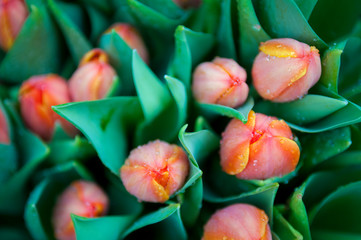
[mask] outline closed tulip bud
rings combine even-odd
[[[172,1],[180,7],[184,9],[193,8],[197,8],[202,4],[202,0],[174,0]]]
[[[3,111],[1,107],[0,108],[0,144],[8,144],[10,143],[9,130],[9,126],[7,122],[7,120]]]
[[[182,187],[189,172],[189,162],[186,154],[180,146],[172,145],[162,141],[157,140],[132,150],[128,158],[125,162],[120,171],[121,179],[128,192],[136,197],[141,201],[156,202],[164,202],[169,199],[170,196]]]
[[[100,49],[93,49],[86,54],[82,59],[78,68],[71,77],[69,81],[69,88],[72,101],[86,101],[102,99],[112,94],[116,89],[119,83],[117,75],[114,69],[110,66],[108,62],[108,58],[105,52]]]
[[[231,59],[217,57],[211,62],[206,62],[199,65],[195,70],[193,76],[192,90],[194,96],[198,102],[224,105],[231,107],[237,107],[243,104],[247,98],[249,90],[246,80],[247,75],[246,72],[238,63]]]
[[[255,59],[252,70],[253,84],[258,93],[265,99],[277,102],[286,102],[295,100],[304,96],[312,86],[316,84],[320,77],[321,73],[321,64],[319,52],[315,47],[299,42],[293,39],[283,38],[285,39],[273,39],[261,44],[260,48],[260,52]]]
[[[28,16],[28,11],[24,0],[0,0],[0,46],[4,51],[8,51],[12,46],[25,21]]]
[[[115,31],[124,41],[131,49],[136,49],[139,55],[143,60],[145,63],[149,63],[149,59],[148,52],[147,48],[142,38],[142,37],[136,28],[129,24],[125,23],[116,23],[109,27],[109,29],[105,31],[107,33],[111,32],[114,28]]]
[[[298,163],[300,155],[300,150],[297,144],[293,139],[292,133],[288,125],[282,120],[251,111],[248,116],[248,120],[246,124],[237,119],[233,119],[228,125],[222,136],[220,151],[222,169],[228,174],[235,175],[241,179],[265,179],[273,177],[280,177],[293,171]]]
[[[70,136],[74,136],[77,132],[76,128],[63,118],[54,112],[51,107],[53,106],[70,102],[70,96],[67,83],[63,78],[54,74],[50,74],[48,75],[41,75],[32,77],[23,83],[19,91],[19,97],[21,114],[24,121],[30,130],[39,135],[42,139],[47,141],[51,140],[56,122],[60,123],[62,127]]]
[[[204,228],[204,233],[202,239],[203,240],[231,239],[234,240],[272,240],[272,237],[270,227],[268,223],[269,220],[268,217],[264,211],[253,206],[248,204],[234,204],[227,207],[217,211],[216,213],[211,216]]]
[[[79,180],[72,183],[58,198],[54,208],[53,213],[52,220],[56,239],[61,240],[74,240],[76,239],[74,227],[71,217],[71,213],[75,215],[89,218],[93,218],[102,216],[106,214],[108,209],[109,203],[108,197],[100,187],[94,183],[82,180]]]

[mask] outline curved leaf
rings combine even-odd
[[[98,8],[88,5],[85,6],[89,16],[91,27],[90,39],[94,42],[94,43],[99,41],[101,35],[110,25],[110,21],[107,17],[107,16],[102,13]]]
[[[276,209],[278,208],[274,208],[273,214],[274,212],[273,219],[273,231],[276,232],[280,239],[286,239],[303,240],[303,236],[295,229],[293,227],[282,215],[279,210]]]
[[[178,6],[172,1],[166,0],[141,0],[139,1],[146,5],[171,19],[176,19],[180,18],[184,13],[185,15],[185,11]]]
[[[232,4],[232,0],[226,0],[221,2],[221,14],[219,26],[217,36],[217,55],[221,57],[230,58],[237,60],[235,45],[234,38],[233,39],[232,18],[232,14],[231,10]]]
[[[238,6],[239,17],[238,18],[240,37],[239,38],[240,59],[242,64],[246,65],[247,67],[251,67],[254,59],[258,53],[258,50],[260,43],[266,41],[270,39],[269,35],[265,32],[260,23],[256,15],[252,0],[237,0]]]
[[[57,73],[61,65],[62,53],[62,45],[59,40],[60,36],[50,16],[45,7],[38,7],[32,6],[31,13],[24,24],[11,49],[6,55],[0,66],[0,80],[9,83],[20,83],[25,80],[34,75],[49,73]]]
[[[302,12],[305,18],[308,20],[314,8],[318,1],[319,0],[294,0],[297,5]]]
[[[296,4],[293,0],[261,0],[259,3],[260,16],[260,21],[265,30],[274,38],[292,38],[316,47],[321,50],[327,48],[327,44],[316,34],[310,26],[300,10]]]
[[[128,149],[127,132],[131,130],[138,121],[141,121],[142,117],[140,104],[138,98],[132,97],[113,97],[113,98],[95,101],[71,103],[55,106],[52,108],[60,115],[68,120],[81,130],[87,138],[93,145],[104,165],[110,169],[114,174],[118,175],[120,167],[122,166],[128,154]],[[132,109],[132,111],[128,111],[128,109]]]

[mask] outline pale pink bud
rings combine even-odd
[[[4,51],[8,51],[12,46],[25,21],[28,16],[28,11],[24,0],[0,0],[0,46]]]
[[[7,120],[3,111],[1,107],[0,108],[0,144],[8,144],[10,143],[9,130],[9,126]]]
[[[231,59],[217,57],[211,62],[205,62],[199,65],[194,71],[192,89],[194,97],[200,102],[205,103],[218,104],[233,107],[237,107],[243,104],[247,98],[249,90],[246,80],[247,75],[246,72],[238,63]]]
[[[184,9],[193,8],[197,8],[202,4],[202,0],[174,0],[172,1],[180,7]]]
[[[84,217],[91,218],[99,217],[105,215],[107,212],[109,204],[109,201],[107,196],[104,192],[97,184],[83,180],[79,180],[74,182],[67,188],[62,193],[57,200],[53,212],[52,220],[56,239],[61,240],[74,240],[76,239],[74,227],[71,217],[71,214]]]
[[[72,76],[69,81],[69,88],[72,101],[86,101],[102,99],[108,96],[114,89],[118,82],[117,76],[115,70],[110,66],[108,62],[108,58],[105,52],[100,49],[94,49],[90,51],[83,57],[79,66]]]
[[[300,150],[297,144],[293,139],[292,131],[287,124],[282,120],[251,111],[249,114],[247,123],[245,124],[241,121],[237,119],[233,119],[228,125],[222,136],[220,151],[222,169],[229,174],[235,175],[239,178],[244,179],[265,179],[273,177],[280,177],[293,171],[297,165],[300,157]]]
[[[220,240],[224,239],[245,240],[272,240],[272,237],[270,227],[268,223],[269,220],[268,217],[264,211],[253,206],[248,204],[234,204],[220,210],[213,214],[204,227],[204,232],[202,240]]]
[[[321,73],[321,64],[319,52],[316,48],[289,38],[282,39],[273,39],[261,44],[260,48],[260,52],[255,59],[252,70],[253,84],[258,93],[265,99],[277,102],[284,102],[296,100],[304,96],[312,86],[316,84],[320,77]]]
[[[76,128],[63,118],[54,112],[51,108],[53,106],[70,102],[70,97],[67,82],[62,78],[54,74],[47,75],[41,75],[32,77],[23,83],[19,91],[19,97],[21,114],[23,119],[30,130],[37,134],[43,139],[47,141],[51,140],[54,130],[55,124],[57,121],[70,136],[74,136],[77,132]]]
[[[107,29],[105,33],[111,32],[114,28],[115,31],[124,41],[131,49],[136,49],[139,55],[143,60],[145,63],[149,63],[149,59],[148,52],[147,48],[140,34],[136,28],[129,24],[125,23],[116,23]]]
[[[129,193],[137,197],[140,201],[157,202],[164,202],[169,199],[170,196],[182,187],[189,172],[189,162],[186,154],[182,148],[176,145],[172,145],[162,141],[157,140],[132,150],[128,158],[125,162],[120,171],[120,176],[125,187]]]

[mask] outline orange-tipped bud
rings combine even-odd
[[[189,162],[186,154],[180,146],[172,145],[162,141],[157,140],[132,150],[128,158],[125,162],[120,171],[122,182],[129,193],[137,197],[140,201],[157,202],[164,202],[169,199],[170,196],[182,187],[189,172]]]
[[[59,197],[54,208],[53,213],[52,220],[54,228],[55,234],[56,239],[61,240],[74,240],[76,239],[74,227],[71,217],[71,213],[75,215],[89,218],[93,218],[105,215],[108,209],[109,203],[108,197],[100,187],[94,183],[81,180],[79,180],[72,183]]]
[[[7,120],[3,111],[1,107],[0,108],[0,144],[8,144],[10,143],[9,130],[9,126],[7,122]]]
[[[125,23],[116,23],[114,24],[108,28],[105,33],[109,33],[110,32],[114,29],[115,31],[124,41],[131,49],[136,49],[139,55],[143,60],[145,63],[149,63],[149,57],[147,48],[140,34],[136,28],[129,24]]]
[[[284,102],[296,100],[304,96],[312,86],[316,84],[320,77],[321,73],[321,64],[319,52],[316,48],[292,39],[285,38],[283,39],[273,39],[261,44],[260,48],[260,52],[255,59],[252,70],[253,84],[258,93],[265,99],[277,102]]]
[[[180,7],[184,9],[194,8],[198,8],[202,3],[202,0],[174,0],[172,1]]]
[[[272,237],[270,227],[268,223],[269,220],[268,217],[264,211],[253,206],[248,204],[234,204],[220,210],[213,214],[207,223],[204,228],[204,232],[202,240],[216,240],[221,239],[246,240],[272,240]]]
[[[76,128],[63,118],[54,112],[51,108],[53,106],[70,102],[70,97],[67,82],[62,78],[54,74],[35,76],[22,83],[19,93],[19,97],[21,113],[23,120],[30,130],[39,135],[43,139],[47,141],[51,140],[56,122],[59,122],[62,127],[70,136],[74,136],[77,132]]]
[[[297,144],[293,139],[292,131],[287,124],[282,120],[251,111],[248,116],[248,120],[246,124],[242,123],[240,120],[234,119],[230,122],[222,136],[220,152],[222,169],[228,174],[235,175],[241,179],[265,179],[273,177],[280,177],[293,171],[298,163],[300,155],[300,150]]]
[[[12,46],[25,21],[28,16],[28,11],[24,0],[0,0],[0,46],[4,51],[8,51]]]
[[[118,79],[117,75],[115,71],[108,63],[108,58],[106,53],[100,49],[93,49],[86,54],[82,59],[80,63],[79,67],[74,73],[69,81],[69,88],[72,101],[85,101],[96,100],[104,98],[110,95],[115,89],[118,84]]]
[[[195,98],[200,102],[206,103],[219,104],[231,107],[237,107],[243,104],[247,98],[249,90],[246,80],[247,76],[246,72],[238,63],[231,59],[217,57],[211,62],[206,62],[199,65],[194,71],[193,78],[192,90]]]

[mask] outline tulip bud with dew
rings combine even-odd
[[[231,59],[217,57],[211,62],[205,62],[197,66],[194,72],[193,77],[192,89],[195,99],[203,103],[219,104],[231,107],[237,107],[241,105],[246,101],[249,91],[248,85],[246,83],[246,79],[247,75],[246,72],[238,63]]]
[[[116,23],[114,24],[108,28],[105,33],[110,33],[113,29],[118,34],[131,49],[136,49],[139,55],[143,60],[144,62],[148,64],[149,62],[149,56],[147,48],[142,38],[142,37],[138,31],[135,27],[129,24],[125,23]]]
[[[132,151],[122,167],[120,171],[121,180],[128,192],[136,197],[141,201],[154,202],[164,202],[168,200],[170,196],[182,187],[189,172],[189,161],[185,152],[181,147],[158,140],[157,140],[144,145],[140,146]]]
[[[321,64],[319,52],[316,48],[289,38],[268,40],[260,45],[260,52],[255,59],[252,70],[253,84],[255,88],[262,98],[276,102],[286,102],[295,100],[304,96],[312,86],[314,86],[320,78],[321,74]]]
[[[2,108],[1,109],[1,105],[0,108],[0,144],[8,144],[10,143],[9,130],[9,126],[6,118]]]
[[[113,94],[116,90],[119,85],[119,80],[115,71],[108,63],[108,56],[103,50],[99,49],[94,49],[85,54],[81,61],[77,70],[73,74],[69,81],[69,88],[72,101],[88,101],[102,99]]]
[[[108,209],[109,203],[108,197],[98,185],[94,183],[82,180],[76,180],[69,187],[64,190],[58,198],[53,211],[52,220],[56,239],[61,240],[76,240],[74,226],[71,218],[71,214],[84,217],[91,218],[99,217],[105,215]]]
[[[269,219],[264,211],[253,206],[248,204],[234,204],[220,210],[213,214],[204,227],[204,232],[202,240],[230,239],[237,240],[272,240],[272,237],[270,227],[268,223]]]
[[[19,96],[21,115],[27,127],[32,131],[40,136],[43,140],[47,141],[51,140],[54,131],[55,125],[58,122],[67,134],[71,136],[75,136],[77,132],[76,128],[66,120],[54,112],[51,107],[56,105],[68,103],[70,102],[70,96],[67,83],[64,79],[57,75],[53,74],[44,75],[34,76],[24,82],[23,83],[19,91]]]
[[[27,8],[26,4],[24,0],[0,0],[0,46],[4,51],[8,51],[12,46],[16,38],[29,14]]]
[[[197,8],[202,4],[202,0],[173,0],[173,2],[181,8],[186,9],[193,8]]]
[[[241,179],[257,179],[261,180],[273,177],[280,177],[294,171],[298,163],[300,155],[300,150],[298,145],[293,139],[292,131],[287,124],[282,120],[259,113],[254,113],[252,110],[249,114],[247,123],[245,124],[241,121],[237,119],[233,119],[227,126],[222,136],[220,151],[222,169],[228,174],[235,175]]]

